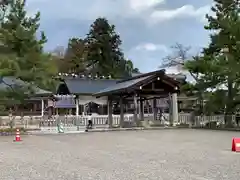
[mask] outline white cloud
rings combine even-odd
[[[203,22],[205,14],[209,12],[211,6],[204,6],[196,9],[193,5],[185,5],[176,9],[172,9],[154,10],[155,6],[166,3],[166,0],[95,0],[87,1],[71,0],[71,2],[64,0],[48,0],[50,1],[42,0],[27,0],[27,7],[30,13],[32,14],[38,10],[41,9],[42,14],[47,20],[49,17],[60,20],[62,19],[83,20],[93,20],[100,16],[104,16],[110,19],[127,18],[138,18],[142,19],[146,22],[155,23],[166,21],[179,17],[194,17],[199,19]]]
[[[141,11],[154,7],[155,5],[165,3],[165,0],[130,0],[130,8],[138,12]]]
[[[162,51],[166,53],[170,52],[169,51],[169,50],[165,45],[159,44],[148,43],[145,43],[141,44],[135,47],[135,50],[139,50],[150,51]]]
[[[111,23],[116,24],[124,43],[123,44],[124,54],[129,58],[134,61],[135,66],[144,72],[156,70],[161,64],[163,58],[168,55],[170,50],[163,44],[173,44],[176,42],[180,42],[184,44],[194,45],[204,44],[209,41],[203,39],[208,37],[208,34],[205,35],[199,28],[191,24],[191,21],[187,22],[184,21],[184,26],[176,32],[172,32],[170,28],[177,29],[176,25],[168,26],[168,23],[163,25],[158,22],[169,21],[175,18],[195,18],[202,21],[204,16],[208,11],[210,6],[197,7],[196,1],[191,2],[192,5],[186,5],[182,7],[172,9],[171,5],[176,7],[176,4],[171,3],[167,4],[167,0],[92,0],[88,1],[72,0],[68,1],[64,0],[27,0],[27,8],[29,13],[32,14],[38,10],[41,10],[41,24],[45,31],[49,37],[48,45],[47,49],[54,48],[55,44],[66,45],[68,37],[75,36],[83,36],[87,31],[90,23],[100,16],[105,16]],[[179,72],[178,69],[170,68],[167,72],[172,73]],[[150,27],[150,28],[146,25],[151,25],[151,22],[157,23],[154,28]],[[198,36],[187,34],[193,31],[198,32]],[[160,6],[165,3],[168,5],[169,9],[164,8],[167,6]],[[133,46],[137,44],[137,48]],[[149,42],[154,42],[154,44]]]
[[[131,49],[125,53],[125,56],[132,60],[135,65],[139,68],[141,72],[146,72],[153,71],[159,69],[159,65],[161,64],[162,58],[166,56],[169,52],[168,48],[163,44],[145,43],[140,43],[140,44]]]
[[[165,2],[165,0],[95,0],[87,1],[71,0],[71,2],[64,0],[48,0],[50,1],[42,0],[28,0],[27,3],[28,8],[32,13],[40,9],[43,13],[44,16],[52,16],[50,17],[61,19],[61,18],[68,19],[68,18],[75,19],[93,20],[100,16],[106,16],[111,19],[111,18],[115,18],[124,17],[122,18],[143,17],[145,12],[157,5]]]
[[[159,10],[152,12],[150,16],[153,23],[154,21],[154,23],[171,20],[177,18],[182,18],[193,17],[198,19],[201,21],[203,21],[205,19],[205,15],[210,12],[210,5],[205,6],[198,8],[196,8],[192,5],[185,5],[181,7],[176,9],[166,10]]]

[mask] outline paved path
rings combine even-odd
[[[240,176],[240,154],[231,152],[231,138],[240,134],[237,132],[229,132],[198,130],[176,129],[174,130],[136,131],[73,134],[65,135],[51,135],[39,136],[35,135],[22,137],[23,141],[19,143],[12,142],[12,137],[0,137],[0,180],[68,180],[163,180],[239,180]]]

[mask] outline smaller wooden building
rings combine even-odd
[[[26,99],[24,103],[19,104],[15,104],[13,107],[7,107],[7,109],[11,110],[14,115],[26,115],[43,116],[48,106],[48,101],[53,97],[53,93],[49,91],[44,90],[37,87],[35,89],[35,95]],[[24,84],[24,82],[20,80],[13,77],[3,77],[0,82],[0,91],[3,90],[5,90],[11,86],[19,85]],[[1,112],[1,116],[8,115],[9,112],[5,111],[6,112]]]

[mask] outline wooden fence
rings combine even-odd
[[[3,116],[0,117],[0,128],[18,127],[22,127],[28,129],[37,129],[43,127],[55,127],[61,122],[65,127],[82,126],[86,126],[90,117],[89,116],[74,116],[69,115],[65,116],[54,116],[50,118],[38,116],[26,116],[22,117],[18,116],[13,117]],[[176,125],[184,124],[185,125],[200,127],[205,125],[210,122],[216,122],[219,124],[224,124],[224,115],[206,116],[196,116],[194,117],[189,114],[179,113],[178,121],[173,123]],[[108,115],[95,115],[91,117],[92,122],[95,127],[108,127]],[[124,117],[124,122],[129,123],[134,123],[133,114],[125,114]],[[113,115],[113,125],[116,126],[120,124],[120,115]],[[149,121],[153,121],[153,114],[145,114],[145,120]],[[170,117],[169,114],[164,114],[163,121],[169,122]],[[233,122],[235,122],[235,116],[231,116]]]

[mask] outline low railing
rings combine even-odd
[[[212,122],[216,122],[218,126],[226,124],[225,123],[225,115],[216,115],[212,116],[195,116],[194,119],[194,126],[198,127],[202,127]],[[231,119],[233,125],[235,126],[237,125],[236,122],[236,115],[231,115],[227,117],[230,119]]]
[[[87,116],[82,116],[66,115],[64,116],[53,116],[50,118],[46,116],[43,117],[39,116],[23,116],[25,117],[18,116],[10,117],[8,116],[0,117],[0,128],[3,128],[11,126],[11,121],[13,127],[33,128],[46,127],[57,126],[60,122],[69,127],[72,126],[86,126],[88,122],[89,118],[93,121],[93,125],[98,126],[103,125],[107,125],[108,123],[108,115],[92,115],[91,117]],[[189,114],[179,114],[179,121],[176,123],[188,124],[189,120]],[[124,117],[124,122],[134,123],[134,118],[133,114],[125,114]],[[120,115],[113,115],[113,117],[112,121],[113,125],[119,125],[120,123]],[[145,114],[144,117],[149,120],[153,120],[153,114]],[[164,113],[164,117],[165,121],[169,121],[169,115]]]
[[[60,122],[63,123],[65,127],[80,126],[85,126],[88,124],[88,120],[91,118],[92,121],[94,126],[103,126],[108,125],[108,115],[92,115],[91,117],[87,116],[81,116],[68,115],[64,116],[54,116],[50,118],[46,117],[36,116],[26,116],[22,117],[18,116],[14,117],[7,117],[9,116],[0,117],[0,128],[19,127],[21,127],[29,129],[33,129],[43,127],[56,127]],[[220,124],[224,124],[224,115],[206,116],[196,116],[194,117],[189,114],[185,113],[179,113],[177,122],[174,122],[174,124],[182,124],[194,126],[199,127],[205,126],[207,123],[212,122],[217,122]],[[134,123],[134,118],[133,114],[125,114],[124,117],[124,122]],[[120,123],[120,115],[113,115],[113,117],[112,121],[113,125],[119,125]],[[153,121],[153,114],[144,114],[145,120]],[[163,119],[164,120],[168,122],[170,118],[169,114],[164,114]],[[231,116],[233,122],[235,122],[235,115]]]
[[[23,116],[25,117],[19,116],[4,116],[0,117],[0,128],[18,127],[20,128],[33,129],[39,128],[39,124],[42,119],[42,117],[40,116]]]
[[[191,114],[189,113],[179,113],[178,116],[178,121],[176,122],[172,122],[175,124],[190,124],[191,120]],[[163,119],[167,121],[169,121],[171,117],[170,116],[167,112],[166,114],[163,114]]]
[[[97,125],[107,125],[108,123],[108,115],[96,115],[94,116],[53,116],[52,118],[48,119],[42,119],[40,126],[55,126],[60,123],[60,122],[64,124],[64,126],[71,126],[75,125],[80,126],[85,126],[88,124],[88,120],[92,119],[93,125],[99,126]],[[112,125],[119,125],[120,123],[120,116],[118,115],[113,115]],[[132,122],[133,120],[133,116],[131,115],[125,115],[124,117],[124,121],[127,122]]]

